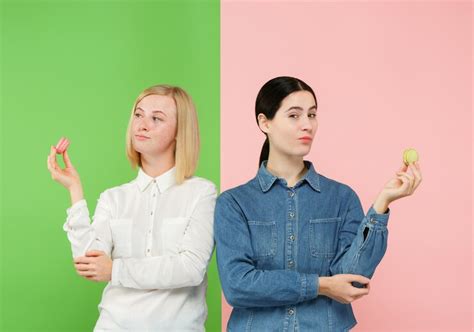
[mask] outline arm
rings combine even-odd
[[[390,211],[385,211],[388,213],[378,214],[372,205],[365,216],[359,198],[355,192],[351,190],[349,201],[349,206],[339,233],[338,248],[330,267],[331,275],[342,274],[356,274],[365,276],[371,279],[377,266],[383,257],[387,247],[387,243],[388,231],[387,227]]]
[[[123,258],[113,260],[111,285],[119,285],[126,287],[140,289],[166,289],[195,286],[202,283],[211,257],[214,245],[213,234],[213,218],[216,196],[216,189],[214,185],[210,185],[203,192],[197,203],[185,232],[181,246],[178,254],[141,258]]]
[[[74,203],[71,207],[67,209],[67,219],[63,227],[71,244],[73,256],[75,258],[85,255],[86,251],[93,250],[100,250],[110,256],[112,245],[112,240],[109,222],[111,215],[111,208],[105,192],[101,194],[97,204],[92,225],[90,222],[89,212],[86,201],[82,198]],[[73,196],[71,190],[71,197]]]
[[[234,307],[264,307],[290,305],[316,298],[318,294],[318,275],[301,273],[289,270],[260,270],[256,268],[252,260],[253,252],[251,241],[246,219],[243,215],[237,203],[230,194],[224,193],[219,198],[216,205],[215,220],[215,233],[218,269],[224,294],[228,303]]]

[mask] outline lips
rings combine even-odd
[[[149,139],[150,137],[145,136],[141,135],[135,135],[136,138],[141,139]]]
[[[311,141],[312,139],[312,138],[308,136],[304,136],[304,137],[299,138],[299,140],[304,141]]]

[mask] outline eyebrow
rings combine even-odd
[[[284,112],[288,112],[292,110],[303,111],[303,108],[299,106],[293,106],[291,107]],[[316,105],[314,105],[307,110],[317,110],[317,109]]]
[[[154,110],[154,111],[151,112],[154,113],[161,113],[165,116],[167,115],[162,111],[158,110]],[[144,110],[142,108],[138,107],[137,106],[136,110],[140,110],[144,112]]]

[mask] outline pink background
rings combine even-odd
[[[312,86],[318,98],[319,108],[319,128],[309,158],[320,173],[349,185],[358,193],[366,210],[384,184],[401,165],[403,149],[414,146],[419,152],[424,179],[414,196],[393,202],[390,222],[388,250],[372,281],[371,294],[353,303],[358,324],[354,331],[471,331],[472,325],[472,158],[471,76],[472,72],[472,7],[471,3],[396,2],[241,2],[222,0],[221,9],[221,178],[222,191],[255,177],[263,137],[254,120],[254,102],[259,89],[268,79],[282,75],[298,76]],[[231,308],[223,301],[223,331]]]

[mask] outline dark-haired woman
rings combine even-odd
[[[267,137],[260,158],[260,167],[255,178],[246,183],[221,194],[217,200],[214,220],[218,268],[225,297],[233,309],[228,325],[228,331],[346,331],[357,324],[350,303],[370,293],[370,281],[386,250],[388,230],[389,204],[395,200],[412,194],[421,182],[421,172],[418,164],[403,165],[392,179],[386,183],[365,215],[357,194],[348,186],[319,174],[312,163],[303,159],[309,152],[318,127],[317,114],[317,100],[312,88],[299,79],[290,77],[277,77],[266,83],[257,95],[255,115],[260,129]]]

